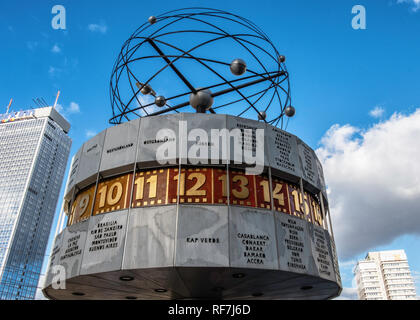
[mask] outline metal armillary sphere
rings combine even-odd
[[[136,30],[124,44],[113,69],[110,84],[110,94],[113,116],[109,123],[116,124],[137,118],[176,112],[204,112],[229,114],[263,121],[283,128],[283,118],[293,116],[290,91],[289,74],[285,65],[286,57],[280,54],[264,32],[249,20],[221,10],[205,8],[188,8],[171,11],[155,16],[150,16],[146,22]]]

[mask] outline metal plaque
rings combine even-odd
[[[170,115],[164,115],[157,117],[150,117],[142,118],[140,125],[140,132],[138,142],[137,163],[138,168],[152,166],[162,166],[173,165],[177,163],[177,159],[179,152],[179,131],[180,121],[182,121],[182,114],[174,114]],[[158,151],[161,156],[162,163],[157,162],[157,157]]]
[[[312,253],[316,267],[318,272],[318,276],[325,279],[336,281],[336,277],[331,254],[330,253],[329,245],[330,245],[324,229],[308,223],[309,229],[309,235],[311,239]]]
[[[136,158],[136,150],[139,132],[140,123],[141,119],[137,119],[132,121],[116,126],[107,129],[105,139],[100,168],[100,172],[106,175],[115,173],[128,169],[132,169]]]
[[[73,192],[72,193],[74,185],[75,186],[78,174],[80,162],[81,154],[82,154],[83,146],[82,146],[73,157],[72,160],[69,172],[66,189],[65,192],[65,199],[70,200],[72,196]]]
[[[230,238],[230,267],[266,269],[278,269],[278,262],[276,244],[276,238],[273,213],[268,211],[250,208],[241,208],[231,206],[229,216],[230,224],[229,228]]]
[[[79,275],[82,261],[84,246],[85,248],[86,237],[89,224],[88,220],[83,222],[78,223],[65,229],[63,238],[62,243],[62,249],[60,253],[59,262],[60,265],[64,266],[66,273],[66,279],[69,279]]]
[[[180,205],[178,209],[178,217],[176,251],[176,266],[194,266],[198,267],[217,266],[229,267],[228,220],[228,208],[224,206],[210,206]]]
[[[79,170],[77,176],[76,183],[78,184],[79,188],[83,188],[92,183],[96,181],[97,174],[99,169],[103,147],[104,140],[106,131],[105,130],[100,133],[92,138],[84,144],[82,154],[80,160]]]
[[[289,177],[295,177],[294,181],[300,178],[302,173],[300,164],[299,163],[299,154],[296,136],[273,126],[267,124],[267,132],[266,137],[268,149],[269,161],[274,176],[275,175]]]
[[[302,170],[302,177],[304,181],[308,183],[317,189],[321,191],[320,186],[318,183],[318,175],[317,158],[314,152],[308,145],[298,138],[297,141],[298,146],[300,163]]]
[[[110,214],[104,214],[96,216],[90,218],[89,222],[89,226],[83,258],[81,272],[81,274],[89,274],[105,272],[121,269],[124,247],[126,226],[128,210],[117,212]]]
[[[280,270],[305,274],[317,275],[313,262],[310,239],[308,235],[307,222],[301,219],[285,214],[275,214],[276,222],[275,222],[277,233],[279,261],[280,266]]]
[[[254,167],[256,163],[252,164],[245,164],[245,160],[244,155],[246,151],[255,158],[257,155],[261,156],[259,153],[263,151],[264,161],[264,167],[269,165],[267,153],[267,147],[266,143],[265,138],[263,138],[262,145],[257,145],[257,140],[256,129],[264,129],[264,137],[268,131],[265,122],[256,122],[258,121],[227,115],[227,128],[230,132],[235,129],[239,129],[242,133],[239,140],[235,141],[236,140],[230,137],[230,157],[232,166],[237,166],[234,162],[235,157],[238,157],[242,159],[242,165],[238,165],[241,167],[245,166],[248,167]],[[245,130],[252,130],[252,136],[245,135]]]
[[[341,287],[342,286],[341,277],[339,270],[339,266],[337,253],[334,239],[331,237],[328,231],[329,230],[324,230],[326,239],[327,239],[328,247],[330,255],[332,258],[334,268],[336,277],[336,281],[340,286]]]
[[[226,164],[227,159],[226,152],[223,152],[226,142],[222,130],[226,128],[226,115],[212,114],[183,113],[183,119],[187,126],[183,133],[181,143],[183,150],[181,153],[182,164],[206,165],[207,164]]]
[[[325,181],[323,169],[322,165],[315,153],[315,157],[317,168],[317,173],[318,179],[317,184],[322,192],[322,193],[326,200],[327,198],[326,183]]]
[[[165,206],[149,208],[136,208],[130,210],[126,245],[124,255],[123,269],[159,268],[173,266],[174,260],[174,256],[175,236],[177,207],[176,206]]]

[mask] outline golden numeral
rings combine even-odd
[[[149,178],[150,179],[145,180],[147,181],[145,182],[150,184],[149,191],[149,198],[155,198],[157,193],[157,175],[154,175]]]
[[[239,191],[234,189],[232,191],[233,196],[238,199],[247,199],[249,196],[249,190],[247,187],[249,182],[247,177],[241,175],[237,175],[232,178],[232,182],[240,182],[240,186],[239,184],[240,189]]]
[[[206,180],[206,176],[202,173],[190,173],[187,178],[188,180],[192,180],[196,179],[197,180],[194,186],[187,190],[186,193],[187,196],[205,196],[206,194],[206,190],[198,190],[205,184]],[[180,174],[181,178],[180,183],[180,189],[179,193],[180,197],[185,195],[185,173]],[[178,175],[173,178],[177,181],[180,177]]]
[[[111,185],[108,192],[108,185],[103,186],[98,192],[100,196],[98,208],[102,208],[107,204],[112,206],[119,202],[121,199],[123,191],[123,187],[121,182],[116,182]],[[115,196],[114,195],[114,191],[116,191]]]
[[[123,188],[122,183],[118,182],[116,182],[110,186],[108,193],[107,200],[108,205],[112,205],[110,206],[117,204],[121,199],[123,191]],[[114,195],[115,192],[115,197]]]
[[[276,183],[275,187],[273,191],[273,199],[274,199],[278,200],[279,204],[279,206],[285,206],[284,195],[281,191],[282,191],[283,185],[284,184]]]
[[[206,196],[206,190],[199,190],[205,183],[206,182],[206,178],[205,174],[201,173],[193,173],[188,176],[188,180],[192,180],[196,179],[197,180],[194,186],[189,189],[186,194],[188,196]]]
[[[185,194],[185,173],[182,173],[180,174],[181,178],[179,185],[179,194],[180,196],[184,196]],[[174,180],[178,181],[179,177],[179,175],[175,175],[177,176],[174,176]]]
[[[227,175],[223,175],[219,177],[218,180],[222,182],[222,195],[223,197],[227,197]]]
[[[135,181],[136,188],[136,192],[135,199],[138,200],[142,200],[144,196],[144,177],[138,177]]]
[[[81,198],[78,206],[79,210],[78,218],[82,218],[85,213],[87,209],[89,203],[90,197],[90,195],[88,194],[86,194],[81,197]]]
[[[294,204],[295,210],[296,211],[300,213],[301,213],[300,200],[301,202],[301,195],[297,190],[293,190],[291,194],[292,194],[294,200]]]
[[[98,192],[98,193],[100,196],[98,208],[101,208],[105,206],[106,196],[107,189],[107,185],[103,186]]]
[[[263,188],[264,202],[272,202],[270,201],[269,186],[269,182],[268,180],[264,180],[260,182],[260,186],[264,187]]]

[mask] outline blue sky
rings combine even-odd
[[[417,156],[418,142],[415,122],[418,118],[420,83],[418,79],[420,72],[420,17],[419,2],[414,0],[343,0],[297,1],[285,0],[265,1],[129,1],[1,1],[0,8],[1,67],[0,88],[0,103],[3,114],[10,99],[14,99],[12,107],[14,111],[35,107],[32,98],[42,97],[52,105],[57,91],[61,91],[60,108],[71,124],[72,156],[88,138],[109,126],[108,120],[111,116],[109,96],[109,83],[112,67],[123,43],[150,15],[156,15],[172,9],[195,6],[209,6],[238,14],[251,20],[267,34],[280,52],[287,56],[287,67],[290,73],[293,102],[298,114],[289,124],[288,130],[302,138],[322,155],[329,191],[344,287],[352,288],[352,269],[355,261],[365,256],[368,251],[395,249],[405,249],[413,272],[420,278],[419,223],[420,210],[415,204],[420,202]],[[350,9],[357,4],[365,6],[367,14],[367,30],[354,30],[351,25],[353,15]],[[66,8],[66,30],[53,30],[51,8],[59,3]],[[388,155],[401,157],[403,165],[399,166],[395,159],[388,159]],[[342,297],[354,297],[354,291],[346,289]],[[380,227],[358,231],[364,225]],[[364,207],[352,205],[356,202],[364,203]],[[400,137],[398,141],[392,144],[392,137]],[[400,212],[407,224],[398,219]],[[417,290],[420,295],[420,287],[417,281]],[[358,175],[350,173],[357,169]]]

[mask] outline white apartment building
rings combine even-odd
[[[358,296],[360,300],[416,300],[416,292],[413,278],[411,274],[406,255],[404,250],[393,250],[391,251],[369,252],[364,260],[358,262],[354,270],[357,287]]]

